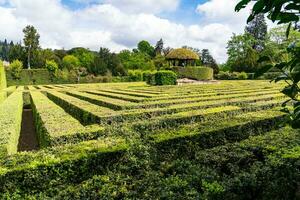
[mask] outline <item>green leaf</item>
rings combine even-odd
[[[291,99],[295,99],[296,95],[297,97],[298,92],[297,87],[294,85],[290,85],[292,86],[286,86],[282,91],[282,93],[291,98]]]
[[[255,14],[255,15],[261,12],[265,6],[265,2],[263,0],[259,0],[253,7],[253,11]]]
[[[274,79],[275,83],[276,83],[283,80],[288,80],[289,79],[286,75],[282,75],[280,76],[279,76]]]
[[[300,71],[292,73],[291,74],[291,75],[295,83],[298,83],[300,80]]]
[[[298,5],[295,3],[292,3],[288,4],[286,7],[285,5],[285,10],[300,10],[300,5]]]
[[[269,70],[275,66],[272,65],[266,65],[262,67],[254,74],[254,78],[257,78],[261,76],[265,73],[269,71]]]
[[[235,10],[237,12],[241,10],[242,9],[244,9],[251,0],[243,0],[241,1],[236,5]]]

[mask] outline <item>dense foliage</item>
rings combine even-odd
[[[144,83],[126,83],[28,86],[27,91],[22,87],[7,98],[22,100],[22,92],[29,92],[40,143],[43,149],[31,152],[20,152],[0,159],[0,199],[183,199],[298,199],[299,163],[299,155],[300,133],[288,127],[281,127],[280,123],[286,115],[278,109],[284,97],[278,90],[281,86],[264,81],[223,81],[215,85],[163,86],[157,87],[149,86]],[[17,110],[0,104],[1,113],[11,113],[6,119],[10,119]],[[0,127],[13,124],[0,120]],[[17,105],[24,105],[21,101]],[[13,146],[18,143],[14,140]]]
[[[265,63],[264,67],[257,72],[257,77],[264,73],[274,68],[278,69],[282,74],[276,78],[275,77],[275,82],[281,81],[285,81],[287,85],[282,91],[285,95],[291,98],[283,104],[285,112],[289,113],[290,115],[292,126],[296,128],[300,128],[300,103],[299,96],[300,90],[299,86],[300,78],[300,59],[299,61],[300,54],[299,38],[295,39],[287,48],[287,52],[291,57],[281,62],[274,62],[270,55],[265,55],[259,59],[259,62]],[[278,22],[278,24],[288,24],[286,35],[287,39],[289,37],[292,25],[292,23],[295,23],[295,29],[299,28],[297,23],[299,22],[300,18],[299,14],[300,12],[300,5],[299,1],[295,0],[285,1],[287,0],[280,0],[275,2],[268,0],[259,0],[254,4],[252,12],[247,21],[249,22],[259,15],[267,13],[270,19],[274,22]],[[244,8],[249,4],[250,0],[243,0],[236,6],[236,10],[238,11]],[[286,107],[288,102],[292,102],[293,106],[293,110]]]

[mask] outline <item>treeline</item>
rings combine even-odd
[[[0,43],[1,54],[0,55],[0,59],[8,61],[12,63],[17,60],[22,63],[22,68],[46,68],[54,72],[58,70],[80,71],[79,74],[105,75],[109,74],[115,76],[125,76],[129,70],[161,70],[169,67],[166,55],[173,49],[169,47],[164,47],[164,43],[161,38],[154,47],[147,41],[140,41],[137,45],[137,47],[131,50],[124,50],[118,53],[111,52],[110,49],[101,47],[98,51],[93,51],[89,49],[81,47],[73,48],[69,50],[61,49],[51,50],[53,49],[44,49],[40,47],[39,42],[40,37],[36,29],[32,26],[28,26],[23,30],[24,34],[23,44],[22,42],[14,44],[13,42],[8,43],[6,40]],[[184,47],[195,51],[202,60],[197,61],[197,65],[203,65],[214,68],[217,73],[218,66],[215,60],[207,49],[202,50],[186,46]]]
[[[228,58],[227,62],[221,66],[222,71],[241,72],[254,73],[258,71],[262,66],[259,62],[258,64],[259,57],[266,56],[270,57],[274,63],[287,62],[291,59],[291,54],[287,51],[287,47],[294,41],[300,40],[300,32],[297,30],[291,30],[289,38],[286,37],[286,32],[287,26],[278,26],[269,30],[268,32],[267,26],[264,15],[260,14],[254,18],[254,20],[247,25],[243,34],[238,35],[234,34],[228,43],[227,50]],[[277,71],[274,68],[273,71]]]

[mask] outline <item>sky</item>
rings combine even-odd
[[[226,51],[226,45],[233,33],[241,33],[245,30],[246,20],[251,8],[247,8],[238,13],[234,12],[234,8],[239,0],[0,0],[0,40],[8,39],[17,42],[22,41],[23,36],[22,29],[29,24],[35,26],[40,34],[40,43],[43,48],[63,48],[68,49],[81,46],[94,50],[99,50],[100,46],[110,48],[114,53],[124,49],[130,49],[135,48],[138,42],[142,40],[148,40],[153,46],[162,37],[166,47],[169,46],[173,48],[177,48],[185,45],[201,49],[208,48],[219,64],[225,62],[227,58]]]

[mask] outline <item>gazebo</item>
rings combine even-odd
[[[169,65],[172,66],[193,66],[197,63],[195,61],[200,59],[199,55],[191,50],[183,48],[179,48],[177,49],[171,50],[170,53],[167,54],[166,59],[169,61]]]

